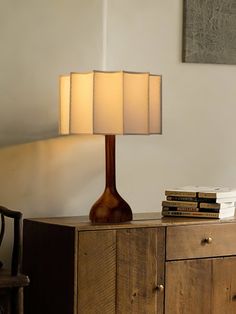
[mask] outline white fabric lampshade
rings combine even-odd
[[[59,134],[161,134],[161,76],[147,73],[124,72],[110,72],[94,71],[87,73],[71,73],[69,76],[60,76],[60,121]]]

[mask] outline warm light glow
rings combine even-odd
[[[148,134],[149,116],[149,73],[126,73],[125,71],[124,76],[124,133],[129,134]]]
[[[162,132],[161,125],[162,120],[161,117],[161,113],[162,115],[161,108],[161,76],[154,75],[150,75],[149,80],[150,87],[149,88],[149,132],[153,134],[159,134]],[[158,120],[157,117],[160,117]]]
[[[94,75],[94,133],[103,134],[123,134],[123,72],[104,73],[106,72],[95,72]]]
[[[75,134],[93,134],[93,73],[86,73],[82,74],[78,73],[71,73],[71,98],[70,102],[71,106],[70,111],[70,123],[71,121],[70,129],[70,133]]]
[[[71,73],[70,76],[61,76],[60,81],[60,134],[155,134],[161,134],[161,76],[145,73],[123,72],[110,72],[94,71],[89,73]]]
[[[69,134],[69,123],[70,109],[69,111],[70,103],[70,76],[61,76],[60,79],[60,116],[59,133],[63,135],[64,134]]]

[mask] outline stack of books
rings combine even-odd
[[[236,193],[236,189],[225,188],[221,187],[212,187],[190,186],[185,186],[185,187],[167,190],[165,192],[166,200],[162,202],[162,215],[165,216],[189,217],[216,218],[226,218],[234,216],[235,212]]]

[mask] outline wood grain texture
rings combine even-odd
[[[236,313],[236,257],[223,256],[236,254],[235,240],[236,224],[235,219],[213,221],[193,219],[142,220],[124,224],[92,225],[77,218],[59,218],[37,219],[25,221],[24,236],[24,267],[31,280],[30,288],[26,288],[27,302],[25,314],[101,314],[229,314]],[[212,243],[201,242],[208,237],[212,237]],[[156,290],[157,285],[164,285],[164,291]],[[167,261],[165,257],[170,258],[175,260]],[[164,255],[167,248],[167,256]],[[167,246],[165,236],[167,236]]]
[[[167,233],[166,256],[167,260],[172,260],[194,258],[232,255],[236,254],[236,223],[230,224],[219,224],[209,225],[187,226],[175,226],[167,228]],[[210,237],[212,238],[212,242],[207,244],[204,240]]]
[[[111,231],[102,231],[80,232],[79,235],[78,260],[78,313],[95,314],[93,313],[112,314],[116,313],[115,307],[116,303],[116,230]]]
[[[236,313],[236,257],[228,257],[224,258],[218,258],[178,261],[166,262],[166,289],[165,314],[206,314],[231,314]]]
[[[165,302],[165,314],[208,314],[213,313],[211,310],[211,294],[212,288],[211,281],[212,277],[211,270],[211,260],[200,260],[192,260],[168,262],[166,264],[166,279]]]
[[[76,244],[75,229],[70,227],[66,227],[58,225],[52,225],[26,220],[24,222],[23,261],[23,271],[29,275],[30,281],[29,287],[25,288],[25,314],[50,314],[54,313],[61,314],[74,314],[75,299],[74,296],[77,292],[74,285],[75,271],[75,248]]]
[[[114,134],[105,135],[105,142],[106,178],[105,189],[103,193],[97,201],[93,205],[90,211],[89,217],[92,223],[117,223],[131,221],[133,217],[131,209],[129,205],[121,196],[117,191],[116,184],[116,180],[115,157],[116,157],[115,150],[115,145],[116,139]]]
[[[212,294],[213,298],[212,303],[212,313],[217,314],[229,314],[236,313],[236,257],[229,257],[227,258],[213,259],[212,262]]]
[[[158,283],[157,280],[162,280],[163,273],[157,275],[158,272],[162,272],[164,268],[157,269],[157,261],[159,257],[163,260],[164,250],[160,247],[161,252],[157,250],[158,236],[160,236],[160,241],[163,236],[162,232],[157,232],[157,229],[153,228],[142,228],[138,229],[117,231],[117,313],[120,314],[128,313],[151,314],[157,313],[157,292],[156,288]],[[159,298],[160,304],[159,306],[160,312],[162,314],[163,296]]]
[[[236,223],[236,217],[227,218],[223,219],[207,219],[197,218],[165,217],[161,218],[161,212],[154,212],[152,213],[144,213],[134,214],[134,219],[130,222],[115,224],[90,224],[88,216],[66,217],[58,217],[42,218],[38,218],[28,219],[31,221],[35,221],[50,224],[54,224],[58,225],[74,227],[79,231],[86,231],[103,230],[126,229],[150,227],[160,227],[184,225],[203,225],[232,223]]]
[[[161,227],[157,228],[156,227],[157,237],[157,245],[156,243],[157,251],[157,256],[156,260],[157,268],[157,285],[163,285],[165,290],[165,228]],[[160,314],[164,313],[164,300],[165,292],[163,291],[156,290],[157,295],[156,314]]]

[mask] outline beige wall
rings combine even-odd
[[[0,60],[0,102],[1,106],[0,117],[0,146],[4,145],[27,142],[50,137],[57,135],[58,101],[58,74],[65,74],[71,71],[85,71],[100,67],[102,55],[102,0],[20,0],[0,0],[0,43],[1,47]]]
[[[103,144],[100,137],[62,138],[31,142],[37,138],[57,136],[58,98],[58,75],[73,71],[85,71],[100,68],[102,61],[102,45],[103,13],[102,0],[0,0],[0,43],[1,47],[0,58],[0,148],[0,204],[15,209],[20,209],[26,217],[86,214],[92,199],[97,197],[99,193],[96,189],[102,185],[103,171]],[[0,260],[3,256],[8,259],[11,235],[7,234],[7,242],[0,254]],[[29,142],[33,143],[14,145],[13,143]]]
[[[148,71],[163,74],[163,136],[121,136],[117,138],[117,186],[120,193],[130,204],[134,212],[160,210],[165,188],[187,184],[218,185],[236,186],[236,148],[234,143],[236,107],[236,90],[235,86],[236,66],[197,64],[181,64],[182,4],[182,0],[108,0],[107,70],[125,69],[139,71]],[[21,209],[26,217],[38,216],[77,215],[87,214],[90,207],[103,190],[104,180],[104,146],[102,137],[82,137],[77,136],[36,142],[29,144],[7,147],[0,150],[0,169],[1,177],[0,196],[1,204],[17,209]],[[63,71],[102,65],[102,58],[95,49],[93,54],[84,59],[79,58],[65,67]],[[54,57],[45,55],[43,60],[49,70]],[[43,95],[42,106],[49,105],[48,101],[51,97],[49,88],[47,95]],[[87,48],[85,31],[79,31],[77,41],[82,38]],[[97,29],[92,21],[91,29]],[[90,0],[79,1],[91,4]]]
[[[119,148],[120,152],[118,161],[120,180],[120,185],[125,192],[135,211],[159,209],[165,188],[168,187],[192,184],[203,185],[217,185],[236,186],[236,146],[234,137],[236,130],[235,118],[236,114],[236,66],[230,65],[189,64],[181,63],[182,29],[182,0],[128,0],[108,0],[108,35],[107,68],[112,69],[127,69],[137,71],[149,71],[163,75],[163,136],[135,137],[127,137],[120,140]]]

